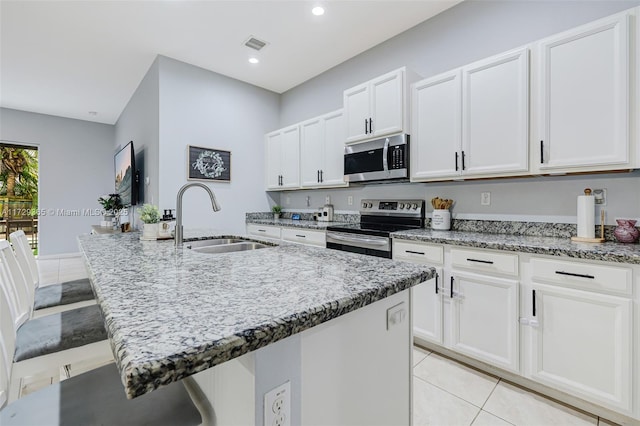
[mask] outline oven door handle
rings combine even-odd
[[[349,237],[329,232],[327,232],[327,237],[342,241],[353,242],[357,242],[370,244],[377,245],[385,245],[389,243],[386,240],[382,241],[380,240],[367,238]]]
[[[387,171],[389,170],[388,165],[388,152],[389,148],[390,140],[389,138],[386,138],[384,143],[383,150],[383,171]]]

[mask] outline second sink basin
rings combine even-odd
[[[216,253],[226,253],[259,249],[264,248],[270,247],[270,246],[263,244],[255,242],[249,242],[241,240],[235,240],[239,242],[227,243],[221,243],[216,245],[212,245],[196,247],[191,248],[196,252],[213,254]]]

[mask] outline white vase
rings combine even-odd
[[[143,230],[142,234],[141,239],[148,240],[153,240],[157,239],[158,235],[158,223],[144,223],[143,226]]]

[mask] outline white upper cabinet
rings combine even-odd
[[[525,48],[499,55],[464,67],[462,71],[462,91],[463,95],[461,168],[464,175],[497,175],[508,173],[528,171],[528,134],[529,100],[528,96],[529,86],[529,49]]]
[[[326,187],[347,186],[344,180],[344,144],[345,134],[342,109],[304,122],[300,124],[301,136],[301,167],[302,187]]]
[[[531,151],[541,172],[568,172],[623,169],[633,167],[630,149],[629,125],[630,69],[630,13],[625,12],[573,29],[538,42],[535,57],[537,76],[534,91],[537,95],[537,134]]]
[[[404,67],[344,91],[344,110],[346,126],[346,143],[356,142],[405,131],[408,127],[407,96],[406,92],[407,88],[406,80],[414,76]]]
[[[300,184],[300,146],[299,125],[295,125],[267,134],[265,138],[266,142],[267,161],[266,168],[266,182],[268,190],[278,190],[298,188]]]
[[[412,114],[411,151],[411,178],[418,180],[426,180],[431,178],[452,177],[460,174],[456,159],[459,154],[461,143],[461,70],[456,70],[416,83],[412,88]]]
[[[460,176],[477,176],[481,177],[524,174],[528,171],[528,123],[529,107],[528,90],[529,86],[528,61],[529,50],[525,48],[498,55],[412,85],[412,159],[411,178],[416,181],[449,179]]]

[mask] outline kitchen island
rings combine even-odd
[[[196,252],[187,248],[188,244],[176,248],[172,241],[140,241],[137,232],[115,235],[87,235],[78,237],[97,299],[103,313],[114,356],[128,397],[132,398],[173,382],[236,359],[247,365],[245,354],[256,355],[249,360],[253,382],[249,388],[249,406],[253,397],[256,423],[260,423],[262,391],[288,380],[292,382],[292,393],[303,399],[315,390],[302,388],[302,378],[307,385],[336,375],[347,381],[334,385],[353,390],[361,389],[364,396],[376,387],[369,383],[353,383],[360,378],[348,379],[353,366],[340,364],[342,359],[364,366],[390,362],[397,363],[406,374],[406,395],[410,394],[410,375],[411,341],[409,288],[432,278],[435,272],[432,268],[355,254],[290,244],[249,251],[214,255]],[[294,397],[292,421],[303,419],[301,412],[306,410],[306,419],[331,420],[325,417],[312,417],[313,407],[297,407]],[[349,352],[359,338],[363,350],[378,349],[359,361],[363,354]],[[333,359],[335,369],[345,368],[350,371],[319,371],[313,365],[317,360],[319,368],[327,367],[326,360]],[[285,365],[268,365],[267,359],[286,360]],[[379,371],[367,371],[375,378]],[[332,340],[338,346],[326,347]],[[407,397],[405,403],[409,413],[409,402]]]

